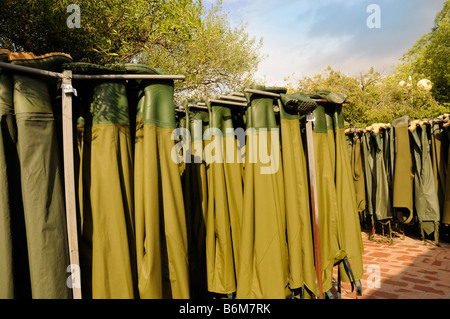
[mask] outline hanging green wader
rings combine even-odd
[[[413,213],[413,184],[414,174],[412,170],[412,160],[410,148],[410,142],[408,126],[409,124],[409,116],[405,116],[393,121],[391,125],[394,135],[391,143],[391,147],[394,151],[394,165],[393,170],[394,174],[393,179],[393,206],[398,220],[406,224],[410,223],[412,221]]]
[[[445,198],[446,172],[447,154],[448,142],[448,138],[446,130],[442,126],[442,121],[438,118],[429,121],[430,125],[431,143],[431,153],[433,172],[436,187],[436,191],[438,195],[439,204],[441,217],[442,217],[444,208]]]
[[[54,102],[56,95],[56,79],[14,72],[13,74],[14,90],[13,96],[15,117],[17,126],[17,147],[20,164],[22,198],[26,228],[30,277],[32,297],[36,299],[48,298],[53,299],[60,299],[70,298],[71,294],[66,282],[68,276],[67,269],[69,262],[63,182],[63,170],[61,162],[55,113],[61,113],[56,108],[61,107]],[[70,57],[61,53],[53,53],[42,56],[35,56],[29,53],[10,53],[9,58],[10,63],[25,66],[57,72],[61,72],[61,64],[73,61]]]
[[[22,201],[19,160],[16,146],[17,142],[17,129],[14,115],[13,92],[13,84],[11,74],[6,69],[2,69],[0,75],[0,284],[0,299],[27,298],[31,296],[27,250],[26,233]],[[0,49],[0,62],[7,62],[9,51]]]
[[[330,159],[334,164],[334,169],[332,173],[333,180],[330,189],[326,192],[331,200],[335,199],[336,203],[335,218],[336,222],[332,231],[336,233],[336,237],[338,249],[335,256],[333,265],[338,264],[340,280],[351,282],[358,287],[357,292],[360,296],[362,292],[360,281],[363,273],[362,257],[363,249],[359,217],[356,204],[356,198],[347,146],[345,136],[344,120],[342,110],[342,103],[345,102],[346,96],[325,90],[316,90],[317,98],[326,99],[329,103],[318,102],[324,106],[325,119],[327,123],[327,129],[328,141],[332,137],[334,143],[328,142],[329,147],[333,147]],[[332,122],[329,124],[328,115]]]
[[[141,80],[139,85],[136,121],[135,154],[134,186],[135,196],[135,220],[136,248],[139,294],[142,299],[155,299],[159,298],[170,299],[186,299],[190,297],[189,288],[188,244],[187,239],[186,220],[181,181],[178,166],[172,155],[176,144],[173,138],[175,127],[175,106],[173,101],[174,85],[174,80]],[[148,74],[164,74],[162,70],[149,68],[143,65],[126,64],[127,73]]]
[[[80,213],[80,251],[81,275],[83,294],[86,298],[103,299],[130,299],[136,297],[135,277],[136,277],[133,221],[134,217],[133,192],[133,164],[132,141],[130,130],[129,108],[125,81],[96,80],[89,83],[74,82],[74,87],[84,88],[86,100],[73,102],[80,108],[77,129],[79,156],[79,181],[78,190]],[[101,66],[84,63],[65,64],[64,68],[78,74],[122,74],[126,71],[120,66]]]
[[[191,288],[191,297],[199,297],[207,291],[206,249],[206,220],[208,204],[207,169],[203,154],[205,144],[203,140],[204,131],[209,128],[209,114],[208,110],[193,107],[189,107],[188,101],[183,102],[186,113],[186,129],[189,131],[190,141],[188,137],[186,141],[185,171],[183,175],[183,192],[185,209],[189,258],[189,276]],[[189,101],[195,104],[194,101]]]
[[[352,174],[354,183],[356,200],[357,207],[358,213],[362,215],[366,208],[366,189],[365,182],[364,159],[362,145],[362,136],[360,132],[355,132],[352,138],[353,140],[351,154],[351,162]]]
[[[448,145],[447,167],[446,171],[447,171],[446,181],[445,194],[445,198],[444,209],[442,215],[442,223],[449,225],[450,223],[450,170],[450,145]],[[448,137],[448,141],[450,141],[450,125],[448,121],[447,123],[444,127]]]
[[[287,244],[288,248],[289,272],[289,288],[294,291],[300,289],[307,289],[313,294],[317,296],[319,294],[319,290],[314,263],[313,235],[311,225],[309,190],[307,170],[307,162],[301,134],[300,119],[297,109],[293,110],[289,109],[289,104],[307,103],[314,104],[316,103],[307,98],[296,95],[291,95],[281,94],[281,99],[277,99],[280,113],[283,173],[285,195]]]
[[[374,215],[375,204],[376,194],[375,195],[376,187],[376,179],[374,175],[375,157],[375,149],[373,144],[372,135],[370,131],[366,131],[362,133],[363,154],[364,160],[364,164],[366,187],[366,193],[367,213],[373,221]]]
[[[410,129],[413,141],[413,165],[415,174],[414,183],[414,205],[421,227],[427,234],[431,234],[435,229],[435,223],[440,221],[439,203],[437,195],[430,153],[430,147],[427,134],[428,124],[421,124],[423,125],[414,126]]]
[[[231,108],[237,108],[216,102],[220,97],[212,96],[206,100],[210,116],[210,135],[205,133],[205,139],[211,140],[205,148],[205,159],[209,167],[208,172],[208,212],[206,220],[206,235],[208,291],[223,294],[230,294],[236,292],[236,279],[235,275],[238,271],[238,266],[240,246],[240,221],[242,213],[243,191],[241,169],[241,164],[238,160],[237,143],[234,133],[234,126]]]
[[[246,113],[247,135],[247,140],[245,152],[244,193],[240,240],[241,242],[237,281],[237,298],[244,299],[250,299],[285,298],[285,288],[287,284],[287,251],[285,233],[285,212],[283,178],[283,173],[280,155],[279,138],[273,107],[273,98],[262,95],[245,93],[249,106]],[[277,93],[286,93],[286,89],[266,88],[256,87],[256,89],[262,89]],[[271,161],[266,159],[267,154],[271,154]]]
[[[391,198],[389,188],[388,177],[385,163],[384,150],[384,130],[379,130],[375,128],[372,134],[373,141],[376,154],[375,155],[374,176],[376,180],[375,203],[375,215],[378,221],[385,221],[392,218],[392,209]]]
[[[335,153],[336,169],[335,175],[336,191],[339,208],[340,226],[339,230],[341,234],[340,238],[341,240],[340,245],[341,249],[345,251],[347,255],[348,264],[344,262],[339,263],[339,268],[340,278],[342,281],[355,283],[358,287],[357,293],[361,295],[360,283],[363,273],[363,265],[362,261],[363,247],[356,197],[356,193],[354,188],[352,171],[347,151],[345,139],[344,117],[342,111],[342,104],[335,104],[333,115],[335,141],[336,149]]]
[[[340,261],[345,257],[345,253],[339,248],[339,235],[338,231],[339,223],[339,208],[336,193],[334,169],[336,165],[331,163],[332,156],[330,150],[330,145],[334,145],[328,135],[326,111],[326,103],[318,102],[318,106],[313,112],[314,117],[313,134],[314,147],[315,167],[318,209],[320,236],[320,249],[322,265],[322,273],[323,291],[328,292],[332,287],[332,276],[334,264]],[[322,97],[316,94],[306,94],[310,97],[316,99],[322,99]],[[330,127],[330,134],[334,134]],[[328,127],[330,125],[330,121],[328,121]],[[303,93],[298,94],[303,95]]]

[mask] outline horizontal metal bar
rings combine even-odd
[[[245,89],[244,92],[248,93],[252,93],[256,94],[265,95],[270,97],[279,98],[280,96],[280,94],[270,92],[259,90],[249,89]],[[320,102],[325,103],[329,102],[328,100],[324,99],[314,99],[312,98],[310,99],[316,102]],[[343,104],[347,104],[351,102],[348,101],[344,101]]]
[[[247,107],[247,103],[242,103],[227,101],[224,100],[210,99],[209,102],[213,103],[229,105],[238,106]]]
[[[219,99],[223,99],[228,100],[240,102],[247,102],[247,99],[242,97],[230,96],[223,95],[219,95]]]
[[[114,80],[141,79],[169,80],[184,80],[186,76],[182,75],[166,75],[144,74],[108,74],[98,75],[72,74],[72,79],[77,80],[101,80],[105,79]],[[32,74],[54,77],[63,79],[63,74],[61,73],[50,71],[33,68],[20,65],[11,64],[11,63],[0,62],[0,68],[4,68],[14,70],[12,71],[24,72]]]
[[[240,92],[233,92],[229,94],[232,96],[246,97],[245,96],[245,94]]]
[[[116,80],[139,79],[145,79],[166,80],[184,80],[186,76],[182,75],[161,75],[139,74],[111,74],[95,75],[73,74],[73,80],[102,80],[107,79],[112,80]]]
[[[271,97],[279,98],[280,96],[280,94],[264,91],[260,90],[250,89],[245,89],[244,92],[249,93],[251,93],[263,95]]]
[[[61,73],[44,70],[14,64],[2,62],[0,62],[0,68],[10,69],[11,70],[15,71],[28,73],[38,75],[53,77],[62,79],[63,78],[63,74]]]
[[[206,105],[207,104],[202,103],[199,103],[195,104],[188,104],[188,108],[192,108],[205,109],[207,110],[208,109]]]

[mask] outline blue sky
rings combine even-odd
[[[267,85],[284,85],[284,78],[295,73],[295,77],[311,76],[324,70],[328,65],[349,75],[355,75],[367,72],[372,65],[377,71],[387,73],[410,47],[424,34],[431,30],[436,14],[442,9],[444,0],[294,0],[223,0],[223,11],[228,13],[229,21],[236,27],[242,22],[247,22],[247,31],[251,37],[263,38],[262,52],[268,56],[260,65],[256,77],[261,79],[265,78]],[[371,3],[380,7],[380,28],[368,28],[367,21],[372,12],[367,12],[367,8]],[[206,2],[215,2],[215,0],[206,0]]]

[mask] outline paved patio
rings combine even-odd
[[[450,243],[442,241],[438,247],[431,240],[426,246],[421,238],[415,238],[407,235],[404,240],[395,235],[392,246],[379,235],[374,236],[379,242],[368,240],[368,234],[363,231],[364,255],[363,253],[364,275],[361,281],[363,288],[363,296],[356,296],[355,292],[351,293],[351,285],[343,282],[342,299],[450,299]],[[335,278],[337,278],[337,273],[335,268]]]

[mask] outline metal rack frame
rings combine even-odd
[[[2,62],[0,62],[0,70],[7,69],[21,73],[25,73],[49,77],[57,78],[62,80],[62,105],[63,139],[64,180],[65,185],[66,215],[70,264],[72,277],[72,283],[78,283],[72,286],[73,299],[82,299],[80,272],[72,267],[76,264],[79,268],[79,254],[75,194],[75,177],[74,154],[73,136],[72,95],[76,92],[72,85],[72,80],[118,80],[141,79],[168,80],[185,80],[185,75],[158,75],[136,74],[117,74],[89,75],[73,74],[71,70],[66,70],[61,73],[44,70]]]

